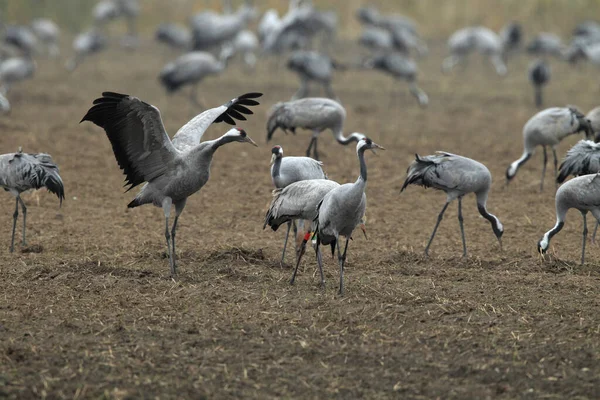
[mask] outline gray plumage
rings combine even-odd
[[[586,217],[589,211],[600,224],[600,179],[597,174],[591,174],[573,178],[559,187],[556,193],[555,203],[556,211],[556,224],[552,229],[546,232],[538,243],[538,251],[543,254],[548,250],[551,239],[563,228],[567,211],[572,208],[579,210],[583,218],[583,222],[581,264],[585,262],[585,251],[587,235],[588,231]]]
[[[102,0],[96,4],[92,12],[96,28],[102,29],[110,22],[122,18],[126,20],[128,29],[128,39],[134,38],[137,35],[135,23],[140,11],[140,7],[137,0]]]
[[[507,68],[503,60],[504,50],[503,42],[499,35],[487,28],[482,26],[475,26],[461,29],[452,34],[448,41],[448,46],[450,55],[443,60],[442,69],[445,72],[452,70],[456,65],[466,58],[466,56],[472,52],[477,52],[487,57],[494,67],[497,74],[502,76],[507,74]]]
[[[191,47],[192,39],[191,31],[187,27],[174,23],[161,23],[157,28],[155,32],[155,39],[160,42],[177,49],[183,49],[187,50]]]
[[[94,29],[89,31],[83,32],[79,34],[74,38],[72,46],[73,47],[74,55],[65,63],[65,67],[70,71],[73,72],[86,58],[103,50],[107,47],[108,39],[104,34]]]
[[[335,13],[331,12],[320,12],[310,5],[302,5],[290,10],[281,20],[279,24],[272,29],[266,37],[263,43],[263,50],[268,53],[277,52],[288,48],[287,44],[302,42],[307,44],[319,34],[325,34],[325,45],[332,41],[335,35],[337,27],[337,17]]]
[[[380,51],[381,50],[388,50],[392,48],[393,44],[392,38],[391,34],[387,30],[380,28],[370,26],[366,26],[362,31],[358,41],[363,46],[370,50]]]
[[[134,199],[128,205],[129,209],[146,204],[153,204],[158,207],[162,207],[165,217],[165,232],[172,276],[176,274],[175,255],[175,234],[178,218],[185,206],[187,198],[202,188],[209,179],[211,161],[215,152],[220,146],[232,142],[244,142],[256,145],[242,129],[236,128],[231,129],[218,139],[200,142],[205,131],[213,123],[222,121],[234,125],[234,119],[245,120],[244,114],[253,114],[246,106],[253,106],[259,103],[253,99],[263,95],[259,93],[249,93],[234,99],[219,107],[207,110],[195,117],[180,129],[171,141],[162,122],[160,113],[157,108],[134,97],[105,91],[102,97],[95,100],[93,105],[81,121],[90,121],[104,129],[111,143],[116,160],[126,176],[126,185],[130,185],[129,190],[143,182],[147,182]],[[170,235],[168,230],[171,205],[176,206],[175,218]]]
[[[60,53],[59,43],[60,33],[59,27],[51,20],[43,18],[33,19],[30,25],[33,32],[40,42],[44,44],[47,48],[48,54],[52,57],[58,57]]]
[[[540,184],[540,190],[543,190],[543,184],[547,161],[547,154],[546,147],[550,146],[552,150],[554,158],[554,163],[555,179],[557,174],[558,161],[556,154],[556,146],[567,136],[581,132],[584,132],[587,138],[593,137],[593,132],[591,128],[590,123],[580,112],[573,108],[567,107],[553,107],[541,111],[534,115],[525,125],[523,129],[524,149],[522,156],[511,164],[507,169],[506,174],[507,183],[511,181],[515,176],[518,170],[534,154],[536,146],[542,146],[544,156],[543,163],[542,176]]]
[[[317,260],[321,274],[321,283],[324,287],[324,279],[322,267],[322,262],[319,251],[319,245],[330,245],[333,253],[337,244],[340,275],[339,294],[342,295],[344,290],[343,281],[343,274],[349,241],[356,227],[361,224],[365,213],[367,200],[365,193],[367,181],[367,168],[364,157],[364,152],[369,149],[385,149],[366,137],[358,141],[356,149],[360,167],[360,175],[354,183],[347,183],[333,189],[325,195],[323,199],[318,205],[317,225],[315,232],[317,243]],[[340,236],[347,238],[343,252],[340,248]]]
[[[10,251],[14,252],[14,246],[15,232],[20,203],[23,215],[23,222],[22,245],[26,246],[26,221],[27,209],[20,195],[27,190],[34,189],[46,188],[52,193],[56,194],[61,204],[64,198],[64,186],[60,176],[58,167],[53,161],[50,155],[42,153],[37,154],[19,153],[13,153],[5,154],[0,156],[0,186],[13,195],[16,199],[15,211],[13,215],[13,224]]]
[[[159,78],[160,82],[166,89],[168,93],[174,92],[185,86],[189,85],[192,87],[190,99],[193,105],[202,106],[197,98],[197,85],[207,76],[220,73],[227,67],[227,60],[231,57],[231,52],[223,53],[220,59],[215,58],[211,53],[199,51],[195,51],[183,55],[179,57],[165,66],[160,73]]]
[[[581,140],[569,149],[564,159],[559,168],[559,173],[556,179],[557,183],[562,184],[570,176],[578,176],[597,173],[600,172],[600,144],[589,140]]]
[[[214,12],[204,12],[197,14],[191,18],[190,23],[192,31],[192,39],[193,49],[197,51],[202,50],[208,50],[220,46],[226,42],[233,40],[237,34],[246,28],[248,24],[254,17],[256,12],[255,9],[247,4],[243,4],[235,13],[222,15]]]
[[[539,108],[543,106],[543,95],[542,90],[543,86],[547,85],[550,80],[551,76],[551,71],[549,66],[543,59],[538,59],[531,64],[528,71],[528,76],[530,83],[534,86],[534,91],[535,105]]]
[[[5,43],[15,47],[19,49],[21,53],[26,55],[30,55],[34,53],[36,49],[38,44],[37,39],[34,33],[28,26],[22,25],[11,25],[6,28],[3,39]]]
[[[13,57],[0,61],[0,92],[4,94],[8,93],[10,89],[15,83],[32,78],[36,69],[36,63],[31,57],[27,56],[21,57]]]
[[[561,38],[557,35],[552,33],[542,32],[533,37],[531,41],[527,45],[526,49],[528,53],[536,55],[551,55],[555,56],[560,57],[563,51],[564,47]]]
[[[600,106],[591,110],[587,113],[585,118],[590,122],[591,127],[594,134],[594,141],[596,142],[600,142]]]
[[[333,75],[333,70],[338,66],[329,56],[313,51],[306,51],[300,50],[293,53],[288,60],[287,67],[291,70],[297,73],[301,81],[301,85],[297,92],[293,95],[292,100],[306,97],[309,92],[309,86],[311,81],[316,82],[322,86],[325,92],[326,96],[337,101],[337,97],[332,89],[331,82]]]
[[[271,178],[276,189],[282,189],[293,183],[300,181],[316,179],[326,179],[326,175],[323,170],[321,162],[308,157],[283,157],[283,148],[278,145],[272,148],[271,167]],[[297,228],[294,222],[290,219],[288,222],[288,226],[281,258],[281,263],[283,266],[290,230],[293,224],[294,230],[294,236],[297,237]],[[301,219],[300,224],[303,224]]]
[[[397,80],[404,80],[408,82],[410,92],[417,100],[420,106],[425,107],[428,105],[428,95],[417,85],[417,79],[418,69],[416,63],[409,57],[400,53],[388,53],[384,54],[380,54],[369,60],[365,64],[366,67],[380,70],[392,76]]]
[[[283,188],[295,182],[299,181],[315,179],[326,179],[326,175],[322,168],[323,163],[314,159],[307,157],[292,157],[294,156],[283,157],[283,148],[279,145],[272,147],[271,174],[272,180],[275,188]]]
[[[357,142],[366,136],[357,132],[350,134],[347,138],[343,134],[343,128],[346,115],[346,111],[342,105],[333,100],[325,98],[306,98],[297,100],[275,104],[272,109],[267,124],[267,142],[271,139],[275,131],[280,127],[286,134],[289,129],[293,134],[297,128],[312,130],[313,132],[312,138],[306,152],[308,158],[313,150],[314,158],[318,160],[317,141],[318,137],[322,131],[330,129],[338,143],[345,145],[354,142]]]
[[[458,199],[458,216],[463,247],[463,257],[467,256],[466,242],[464,232],[462,212],[462,197],[471,193],[476,194],[478,212],[491,223],[492,229],[502,247],[501,239],[504,229],[498,218],[487,211],[487,202],[492,180],[491,174],[485,165],[472,159],[446,152],[438,152],[434,155],[422,157],[416,155],[415,161],[409,166],[406,179],[401,189],[403,192],[409,184],[419,185],[444,191],[447,196],[446,202],[439,215],[433,231],[425,250],[427,256],[439,225],[448,206],[453,200]]]

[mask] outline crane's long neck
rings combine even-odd
[[[497,236],[502,234],[503,228],[502,224],[496,216],[488,212],[486,205],[489,191],[489,189],[476,193],[477,205],[478,210],[480,214],[487,220],[491,223],[493,231]]]
[[[353,133],[346,137],[343,134],[343,126],[339,126],[333,131],[334,133],[335,138],[337,142],[343,145],[347,145],[354,142],[358,142],[360,140],[365,137],[365,135],[358,133]]]
[[[279,177],[280,176],[280,172],[282,161],[282,157],[277,157],[274,162],[271,169],[271,174],[273,179],[275,179]]]
[[[357,152],[358,157],[360,166],[360,174],[358,178],[357,183],[361,181],[366,184],[367,180],[367,168],[364,156],[365,149],[364,148],[360,148]]]
[[[237,141],[237,137],[226,134],[218,138],[211,141],[206,141],[206,143],[209,143],[213,153],[220,147],[228,143],[232,142]]]

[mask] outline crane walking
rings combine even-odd
[[[458,199],[458,217],[463,247],[463,257],[467,258],[467,252],[462,213],[462,198],[467,194],[472,193],[476,195],[478,212],[491,223],[492,229],[502,249],[501,239],[504,229],[499,219],[494,215],[489,213],[486,206],[492,179],[491,174],[485,165],[469,158],[445,152],[438,152],[434,155],[422,157],[416,155],[415,161],[408,167],[407,177],[400,191],[404,191],[409,184],[414,184],[433,188],[444,191],[447,196],[446,202],[438,216],[436,224],[425,249],[425,255],[429,256],[429,250],[443,216],[448,206],[453,200]]]
[[[178,219],[184,208],[188,197],[201,189],[209,179],[211,161],[216,150],[227,143],[238,142],[256,144],[242,129],[235,127],[229,130],[220,138],[200,142],[205,131],[212,123],[225,122],[231,125],[235,124],[234,119],[246,120],[245,116],[254,113],[245,106],[254,106],[260,104],[253,99],[260,97],[262,93],[248,93],[233,99],[221,106],[207,110],[195,117],[182,127],[171,140],[164,127],[159,109],[135,97],[105,91],[96,101],[81,121],[90,121],[104,129],[111,143],[116,160],[126,176],[126,185],[130,185],[129,190],[143,182],[147,182],[127,208],[132,208],[147,204],[152,204],[163,209],[165,220],[165,235],[167,243],[171,275],[176,276],[175,247],[175,236]],[[169,219],[172,205],[175,205],[175,218],[169,235]]]
[[[26,222],[27,208],[20,195],[24,192],[30,189],[39,189],[45,187],[52,193],[56,194],[59,199],[61,205],[64,198],[64,186],[60,176],[58,167],[53,161],[50,155],[44,153],[34,154],[23,153],[19,148],[19,152],[0,155],[0,186],[13,195],[16,199],[15,211],[13,215],[13,222],[10,252],[14,251],[15,232],[19,211],[19,205],[21,205],[23,216],[22,239],[22,245],[26,246]]]
[[[297,128],[312,130],[313,134],[306,152],[307,157],[311,157],[311,150],[315,159],[319,159],[317,148],[317,140],[321,132],[327,129],[331,130],[339,144],[347,145],[353,142],[357,142],[366,137],[364,134],[355,132],[346,137],[343,134],[343,127],[346,116],[346,112],[343,106],[331,98],[307,98],[286,102],[281,102],[274,105],[267,123],[267,143],[272,137],[274,132],[280,127],[286,134],[289,129],[294,135]]]

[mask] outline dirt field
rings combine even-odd
[[[302,155],[309,141],[308,131],[286,136],[279,131],[272,143],[265,144],[266,113],[273,102],[288,99],[297,88],[296,77],[265,62],[251,75],[235,64],[222,77],[209,79],[201,86],[204,103],[213,107],[249,90],[266,93],[255,116],[242,126],[261,146],[257,148],[237,143],[222,147],[215,156],[210,182],[189,200],[180,221],[178,238],[179,280],[169,279],[164,241],[162,211],[150,206],[126,210],[135,193],[122,193],[123,178],[104,132],[88,123],[77,123],[104,89],[135,95],[159,107],[171,135],[191,117],[185,95],[165,96],[156,75],[171,54],[149,42],[133,53],[115,48],[68,76],[59,63],[40,59],[37,79],[18,86],[10,96],[15,111],[0,119],[2,151],[50,152],[60,167],[68,197],[60,210],[55,196],[40,191],[39,202],[27,195],[29,248],[8,253],[14,201],[5,193],[0,214],[0,398],[360,398],[600,398],[600,274],[598,245],[588,246],[587,265],[579,266],[582,221],[578,212],[570,211],[565,229],[554,238],[545,261],[535,251],[540,236],[554,225],[554,190],[550,163],[546,190],[538,192],[542,161],[539,152],[524,166],[508,189],[504,187],[504,170],[522,151],[521,127],[535,111],[525,72],[529,60],[523,55],[509,63],[509,77],[498,79],[489,65],[474,57],[467,68],[444,77],[439,72],[444,46],[434,46],[430,55],[420,61],[422,87],[430,94],[430,108],[421,110],[403,85],[375,72],[349,71],[336,75],[334,87],[348,110],[347,130],[363,132],[388,149],[378,155],[367,154],[369,172],[367,220],[368,240],[358,233],[350,244],[345,297],[337,296],[338,262],[325,256],[326,290],[319,289],[313,252],[309,250],[295,287],[287,284],[293,270],[277,265],[284,232],[262,231],[263,216],[271,195],[269,164],[271,145],[282,144],[287,155]],[[462,260],[456,204],[449,208],[427,260],[422,254],[445,194],[412,186],[400,195],[406,168],[416,153],[426,154],[442,149],[474,158],[488,165],[495,179],[488,206],[505,224],[504,251],[500,251],[489,224],[477,213],[474,197],[465,198],[464,214],[469,258]],[[596,70],[590,66],[571,68],[555,62],[547,97],[549,105],[575,104],[585,111],[597,105],[600,88]],[[359,170],[354,146],[342,147],[326,132],[319,143],[328,176],[339,182],[355,181]],[[353,46],[339,46],[338,58],[350,62],[358,56]],[[581,137],[570,137],[559,148],[560,157]],[[210,128],[209,139],[224,133],[225,125]],[[390,87],[397,91],[390,105]]]

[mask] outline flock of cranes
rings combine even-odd
[[[331,47],[337,21],[335,13],[319,11],[308,1],[291,1],[289,12],[280,18],[275,10],[268,10],[259,22],[257,36],[248,29],[249,23],[257,17],[257,10],[251,2],[245,2],[237,11],[228,6],[223,14],[207,11],[192,16],[189,27],[171,23],[161,24],[156,31],[156,39],[185,53],[168,63],[159,74],[159,81],[169,93],[190,85],[190,99],[194,107],[205,107],[197,100],[198,86],[205,77],[224,72],[231,57],[240,53],[248,67],[254,67],[257,49],[277,57],[290,53],[286,66],[300,77],[300,87],[290,100],[273,104],[266,122],[267,141],[271,140],[277,129],[296,134],[299,128],[313,132],[304,157],[284,157],[282,146],[273,146],[271,154],[271,178],[275,189],[262,226],[276,231],[282,225],[288,225],[280,261],[283,265],[292,227],[294,232],[295,268],[291,281],[293,285],[308,242],[312,241],[323,287],[324,279],[321,246],[329,246],[333,257],[337,251],[339,270],[339,293],[344,291],[344,268],[350,240],[358,227],[365,234],[366,189],[368,178],[365,152],[385,149],[362,132],[344,133],[347,112],[331,87],[334,71],[353,67],[377,69],[409,83],[409,90],[420,106],[428,106],[429,97],[417,82],[418,68],[414,57],[426,57],[428,49],[414,21],[397,14],[384,15],[372,7],[359,8],[356,15],[364,29],[358,41],[369,49],[369,55],[354,66],[337,62],[325,51],[307,50],[308,45],[320,38],[323,50]],[[234,142],[257,145],[243,129],[234,126],[217,139],[201,141],[210,124],[223,122],[233,125],[251,115],[262,93],[254,92],[241,95],[220,106],[204,110],[179,129],[172,139],[167,135],[159,109],[136,97],[104,91],[81,120],[91,122],[104,130],[111,144],[117,162],[125,175],[129,189],[145,184],[128,206],[132,208],[148,204],[161,208],[165,219],[165,236],[171,276],[177,275],[176,244],[177,223],[189,197],[207,184],[214,152],[223,145]],[[585,247],[588,233],[586,216],[589,211],[600,222],[600,108],[596,108],[585,115],[574,107],[554,107],[540,110],[523,127],[524,150],[521,157],[509,165],[506,171],[506,183],[510,182],[540,145],[543,150],[543,166],[540,187],[543,191],[548,146],[552,149],[556,184],[561,184],[556,193],[556,224],[538,242],[538,251],[547,252],[550,241],[563,227],[567,210],[574,207],[582,213],[584,224],[581,263],[585,261]],[[462,200],[464,196],[474,193],[479,214],[488,221],[501,248],[504,227],[499,218],[488,211],[487,203],[492,181],[491,173],[486,166],[475,160],[447,152],[439,152],[433,155],[417,156],[408,169],[402,192],[412,183],[446,192],[446,199],[424,251],[427,255],[448,205],[456,199],[458,204],[458,217],[464,257],[468,254],[463,223]],[[27,209],[20,195],[26,190],[46,187],[62,201],[66,194],[57,166],[48,154],[29,154],[20,151],[0,156],[0,185],[16,198],[10,251],[13,251],[20,206],[23,217],[22,244],[26,243],[25,229]],[[58,56],[59,28],[48,20],[35,20],[28,26],[10,26],[5,29],[3,43],[17,49],[20,55],[2,57],[0,64],[0,107],[6,111],[11,107],[6,96],[14,83],[33,76],[37,65],[33,58],[41,42],[53,58]],[[500,76],[508,73],[507,60],[519,48],[523,35],[519,24],[509,23],[499,34],[483,26],[466,27],[452,34],[448,42],[449,56],[442,61],[442,71],[449,72],[474,52],[484,54]],[[585,58],[593,62],[600,39],[600,25],[581,24],[575,32],[576,38],[566,47],[552,34],[540,33],[526,47],[527,51],[542,57],[532,63],[528,73],[535,90],[535,104],[543,106],[542,87],[550,81],[549,55],[573,62]],[[74,43],[74,56],[67,61],[66,67],[72,71],[90,55],[106,48],[108,23],[120,19],[126,21],[128,31],[121,44],[134,48],[139,41],[135,22],[141,11],[137,0],[102,0],[93,11],[94,27],[76,36]],[[341,184],[328,178],[319,159],[318,138],[327,129],[340,145],[355,144],[359,167],[357,181]],[[581,132],[587,137],[570,149],[559,169],[556,147],[565,137]],[[327,97],[308,97],[310,82],[321,84]]]

